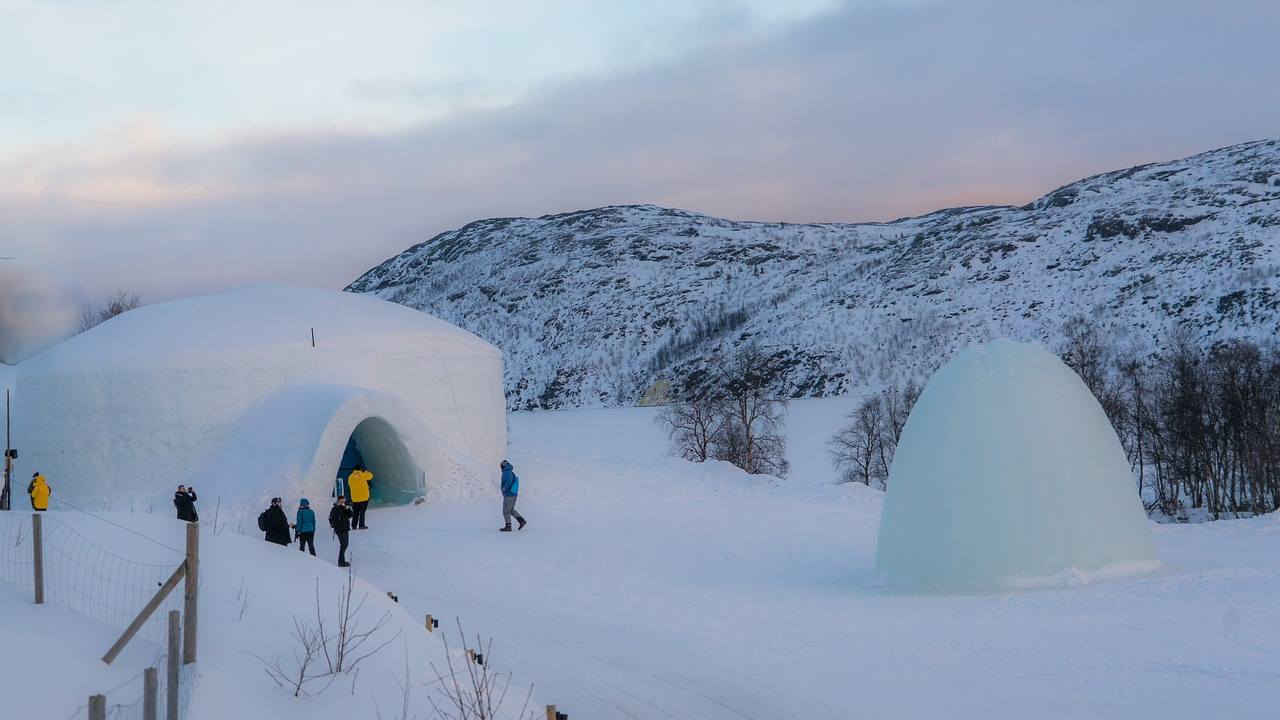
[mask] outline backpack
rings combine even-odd
[[[257,522],[259,530],[265,532],[268,528],[267,516],[267,512],[265,509],[258,517]]]

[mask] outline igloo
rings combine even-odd
[[[933,375],[910,414],[891,466],[876,552],[878,574],[890,585],[979,587],[1057,584],[1153,569],[1158,566],[1149,527],[1126,456],[1102,408],[1079,377],[1057,357],[1038,345],[1002,340],[964,350]]]
[[[128,503],[167,496],[178,483],[195,484],[207,509],[217,496],[224,507],[253,503],[271,495],[329,497],[336,478],[358,461],[375,471],[374,503],[404,503],[468,466],[496,468],[505,450],[506,432],[501,352],[475,336],[427,314],[371,297],[328,290],[266,285],[144,306],[119,316],[15,366],[13,432],[22,472],[43,472],[61,498],[111,498]]]

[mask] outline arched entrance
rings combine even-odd
[[[345,447],[337,474],[338,491],[346,494],[346,479],[357,464],[361,464],[374,474],[374,479],[371,485],[371,505],[409,504],[425,492],[424,474],[412,458],[397,431],[384,419],[377,417],[369,417],[359,423],[352,432]]]

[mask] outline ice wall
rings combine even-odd
[[[1157,565],[1149,528],[1126,457],[1102,408],[1078,376],[1042,346],[1001,340],[963,351],[932,376],[906,423],[891,470],[878,538],[877,568],[888,584],[981,587],[1062,583],[1111,574],[1154,569]]]
[[[164,501],[178,482],[199,483],[202,491],[257,498],[254,493],[279,494],[295,487],[322,493],[353,429],[366,418],[379,417],[396,430],[431,490],[448,472],[445,455],[468,457],[494,468],[506,450],[501,352],[474,336],[428,315],[374,298],[333,291],[279,286],[255,286],[146,306],[118,316],[0,374],[14,376],[15,443],[22,451],[21,468],[45,473],[63,498],[109,498],[118,503],[157,497]]]

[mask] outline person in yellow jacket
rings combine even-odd
[[[33,510],[38,511],[43,511],[47,510],[51,490],[46,481],[43,475],[36,471],[33,475],[32,480],[28,487],[28,493],[30,497]]]
[[[352,503],[353,515],[351,523],[352,529],[367,529],[365,515],[370,498],[370,485],[375,475],[358,463],[349,475],[347,483],[349,497]]]

